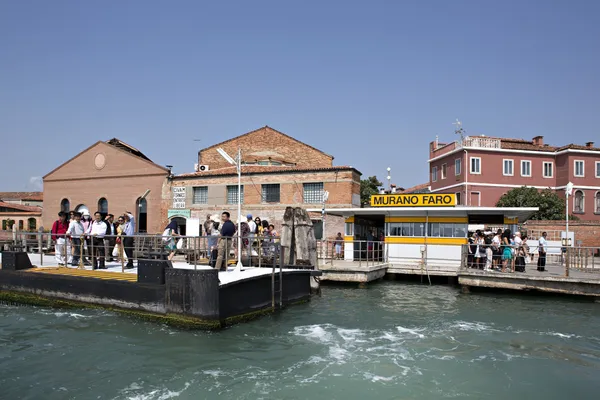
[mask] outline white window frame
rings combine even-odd
[[[544,161],[542,167],[542,172],[543,178],[553,178],[554,172],[554,163],[550,161]],[[551,167],[551,173],[550,175],[546,175],[546,165],[550,165]]]
[[[596,191],[594,195],[594,209],[595,214],[600,214],[600,204],[598,204],[598,197],[600,193],[600,191]]]
[[[462,192],[455,192],[456,199],[457,201],[457,205],[461,205],[462,196]]]
[[[447,178],[447,163],[443,163],[440,170],[441,179],[443,180]]]
[[[596,161],[595,164],[595,176],[596,178],[600,178],[600,161]]]
[[[471,192],[471,198],[473,197],[472,195],[475,194],[479,195],[478,196],[478,200],[479,200],[477,205],[475,206],[481,206],[481,192],[479,191],[471,191],[470,194]],[[471,206],[473,206],[472,203]]]
[[[503,176],[514,176],[514,159],[503,159]],[[510,162],[511,166],[511,171],[510,173],[506,173],[506,167],[505,163],[507,162]]]
[[[576,177],[585,177],[585,160],[574,160],[574,164],[573,176]],[[580,162],[581,162],[582,166],[582,174],[578,175],[577,172],[577,163]]]
[[[482,166],[481,157],[470,157],[469,164],[469,169],[471,174],[476,175],[480,175],[481,173]],[[474,171],[473,168],[473,162],[474,160],[478,160],[478,171]]]
[[[432,168],[431,175],[432,182],[437,182],[438,178],[438,168],[437,166],[433,166]]]
[[[576,189],[573,193],[572,200],[573,201],[572,212],[575,214],[584,214],[585,212],[585,191],[580,189]],[[581,204],[581,209],[580,211],[576,211],[576,195],[579,191],[582,195]]]
[[[462,160],[461,158],[457,158],[456,160],[455,158],[455,176],[457,176],[461,175],[462,171]]]
[[[532,175],[532,161],[530,160],[521,160],[520,163],[520,172],[522,177],[531,177]],[[528,163],[529,165],[529,174],[524,174],[523,169],[524,171],[523,167],[524,163]]]

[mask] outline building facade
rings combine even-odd
[[[0,201],[7,203],[28,206],[36,206],[41,208],[43,205],[43,192],[0,192]]]
[[[50,229],[59,211],[88,211],[92,214],[97,211],[118,215],[128,211],[137,217],[136,229],[140,232],[161,233],[167,219],[162,213],[162,192],[164,184],[170,174],[170,170],[154,163],[140,151],[117,139],[112,139],[106,142],[99,141],[44,176],[44,190],[42,223],[45,229]]]
[[[570,181],[575,185],[569,206],[571,213],[583,220],[600,220],[600,148],[594,147],[594,142],[589,142],[584,146],[573,144],[557,147],[544,144],[543,136],[537,136],[530,141],[524,140],[477,136],[463,138],[451,143],[431,142],[429,158],[430,189],[432,193],[456,193],[460,205],[489,207],[494,206],[503,194],[514,188],[525,186],[553,190],[563,197],[566,186]]]
[[[247,213],[268,221],[280,229],[286,206],[311,208],[322,207],[324,191],[330,193],[325,206],[329,208],[360,206],[360,172],[349,166],[333,166],[333,157],[272,128],[266,126],[199,151],[197,171],[171,177],[163,192],[163,197],[167,199],[165,212],[169,218],[178,218],[180,227],[189,235],[202,234],[201,226],[208,215],[219,214],[223,211],[228,210],[235,220],[239,194],[242,200],[242,216],[245,221]],[[317,236],[333,237],[344,228],[343,217],[326,216],[325,234],[322,233],[322,213],[311,213]],[[242,158],[241,190],[238,194],[238,179],[236,168],[227,162],[218,152],[219,147],[233,157],[240,149]]]

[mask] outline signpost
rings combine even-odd
[[[457,203],[455,194],[384,194],[380,195],[371,195],[371,207],[454,207]]]

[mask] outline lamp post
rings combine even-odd
[[[220,155],[230,164],[235,166],[237,171],[238,177],[238,191],[237,195],[238,199],[237,227],[238,239],[238,252],[237,263],[236,267],[235,272],[241,272],[243,266],[241,261],[242,253],[241,223],[241,165],[241,150],[242,149],[238,148],[238,153],[235,159],[228,155],[222,148],[218,148],[217,150]]]
[[[387,171],[388,188],[388,189],[391,194],[391,168],[389,167],[388,166]]]
[[[566,201],[566,234],[565,247],[569,247],[569,198],[572,194],[573,188],[573,183],[569,182],[566,187],[565,189]]]
[[[328,199],[329,194],[328,190],[323,192],[322,201],[322,227],[323,231],[322,238],[326,240],[327,239],[326,234],[326,229],[325,231],[326,226],[325,221],[326,219],[326,215],[325,204]]]

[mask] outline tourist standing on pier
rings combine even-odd
[[[84,237],[84,250],[83,257],[85,265],[91,265],[89,259],[91,255],[91,239],[88,237]],[[92,222],[91,217],[88,210],[82,213],[82,217],[81,221],[84,227],[85,232],[88,232]]]
[[[249,230],[248,238],[249,240],[249,246],[250,256],[252,256],[252,250],[254,246],[254,243],[257,229],[257,225],[255,221],[254,222],[253,217],[250,213],[247,216],[247,222]]]
[[[218,241],[220,233],[219,230],[219,221],[211,221],[212,225],[210,232],[210,236],[208,236],[208,241],[209,263],[214,269],[218,253]]]
[[[542,237],[539,238],[538,251],[538,255],[537,270],[541,272],[545,272],[546,259],[547,245],[547,239],[546,241],[547,234],[546,232],[542,232]]]
[[[67,257],[67,265],[72,264],[73,260],[73,255],[74,251],[72,243],[67,239],[66,243]],[[69,214],[69,227],[71,223],[75,221],[75,211],[70,211]]]
[[[90,235],[92,243],[92,259],[93,269],[106,269],[105,263],[104,248],[104,236],[106,235],[107,227],[105,221],[102,220],[102,216],[100,212],[95,212],[94,215],[95,220],[90,226],[88,234]]]
[[[134,268],[133,261],[133,251],[135,228],[135,219],[133,215],[127,210],[123,216],[125,220],[125,225],[123,233],[124,236],[122,241],[127,258],[127,264],[124,268],[130,269]]]
[[[514,263],[515,265],[514,270],[518,272],[525,272],[525,263],[522,251],[522,244],[523,242],[521,236],[521,232],[517,231],[514,236],[515,254],[515,259]]]
[[[337,259],[341,259],[342,257],[342,247],[344,239],[343,238],[341,232],[338,232],[334,242],[335,244],[335,258]]]
[[[106,233],[107,237],[104,238],[104,246],[105,256],[108,261],[113,261],[112,256],[112,250],[115,244],[115,240],[116,230],[114,222],[114,214],[108,214],[105,220],[106,226],[107,224],[107,229]]]
[[[511,239],[512,233],[510,229],[506,229],[502,235],[502,272],[506,272],[506,268],[508,267],[512,269],[512,263],[513,255],[511,245]]]
[[[55,242],[55,258],[59,266],[65,266],[67,260],[66,251],[66,237],[67,231],[69,227],[69,223],[67,220],[67,214],[62,211],[58,213],[59,220],[55,221],[52,227],[51,234],[52,232],[52,238]]]
[[[85,231],[83,224],[81,222],[81,213],[78,212],[74,214],[74,219],[69,225],[68,229],[67,234],[70,238],[71,243],[72,247],[72,253],[73,255],[71,265],[77,267],[79,264],[81,256],[82,236],[84,235]]]
[[[235,226],[230,219],[230,213],[226,211],[222,213],[221,218],[222,223],[221,228],[221,234],[218,241],[218,249],[217,260],[215,266],[216,269],[221,270],[227,270],[228,260],[231,247],[232,243],[232,239],[235,234]],[[225,263],[223,268],[223,262]]]
[[[496,234],[492,239],[493,264],[492,268],[498,268],[501,263],[502,257],[501,243],[502,241],[501,237],[502,233],[502,229],[498,229]]]
[[[165,242],[165,246],[170,253],[167,260],[171,261],[176,253],[177,248],[176,239],[175,237],[179,236],[178,224],[175,219],[172,219],[165,229],[163,233],[163,241]]]

